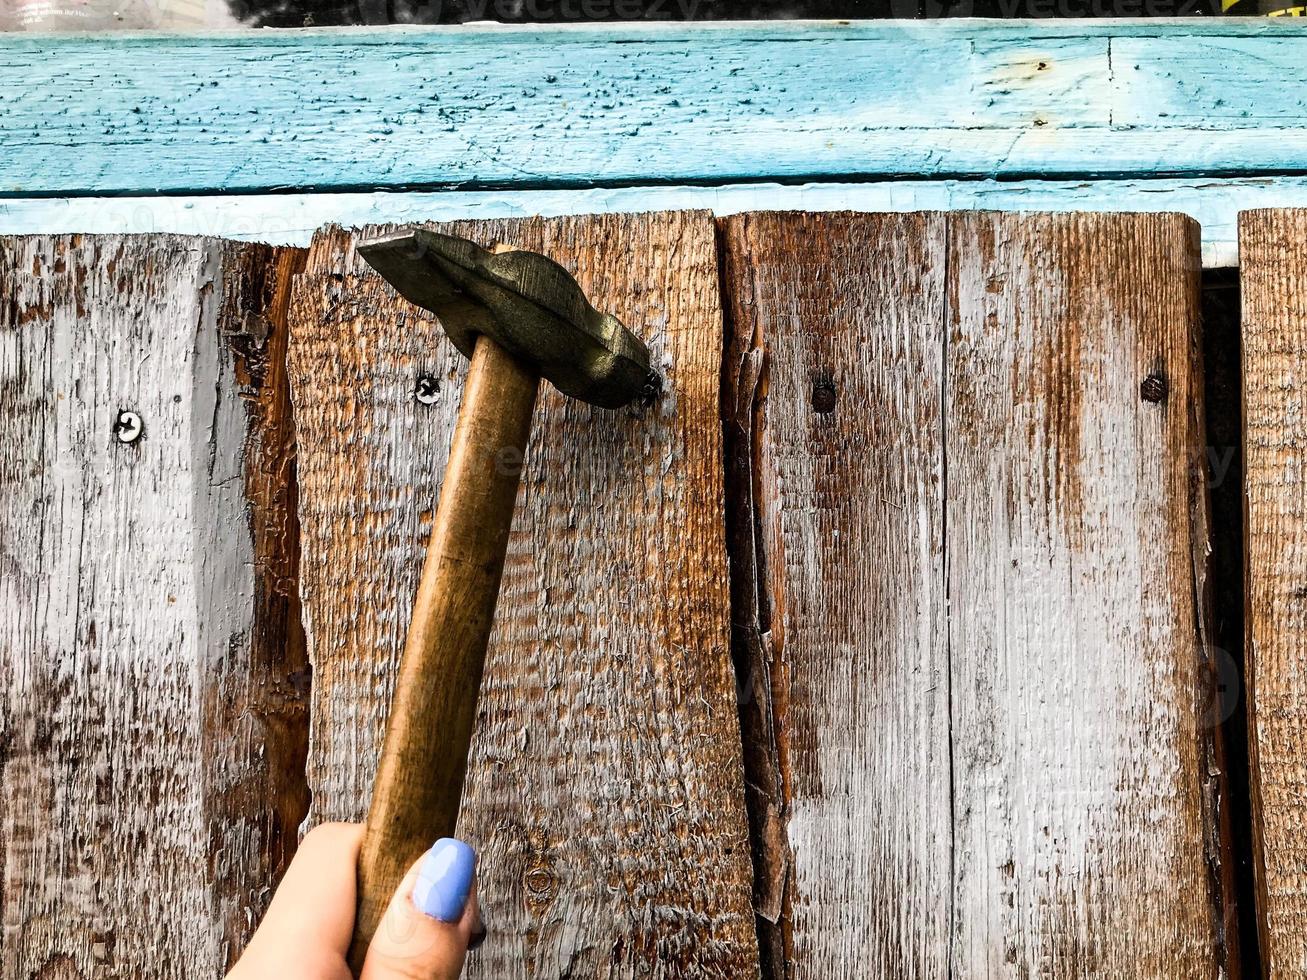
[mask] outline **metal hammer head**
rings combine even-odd
[[[470,359],[478,336],[486,335],[568,395],[607,408],[619,407],[636,399],[655,396],[661,383],[658,374],[650,369],[648,348],[611,315],[593,309],[570,273],[543,254],[525,251],[491,252],[468,240],[417,228],[362,241],[356,249],[404,298],[436,314],[455,347]]]

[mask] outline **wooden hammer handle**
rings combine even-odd
[[[488,640],[494,614],[522,465],[538,387],[538,376],[484,336],[476,342],[395,689],[358,866],[358,910],[349,963],[356,976],[360,974],[367,948],[394,892],[410,866],[437,838],[454,835]]]

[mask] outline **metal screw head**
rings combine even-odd
[[[143,422],[140,416],[135,412],[127,410],[120,410],[117,415],[112,431],[120,443],[131,444],[138,440],[143,433]]]
[[[418,377],[415,389],[415,397],[418,402],[424,405],[431,405],[436,401],[440,388],[438,378],[425,374]]]
[[[501,448],[495,455],[495,467],[497,475],[506,476],[520,476],[524,468],[524,455],[523,451],[513,446]]]

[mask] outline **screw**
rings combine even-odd
[[[495,457],[495,467],[497,475],[508,476],[520,476],[524,467],[524,452],[513,445],[500,448]]]
[[[1140,396],[1142,400],[1151,403],[1161,403],[1167,398],[1169,387],[1164,376],[1155,372],[1144,378],[1140,385]]]
[[[432,375],[424,374],[418,377],[415,390],[415,397],[418,402],[424,405],[430,405],[436,402],[440,387],[438,379]]]
[[[112,430],[119,442],[126,444],[131,444],[138,440],[143,432],[143,423],[139,415],[132,411],[120,410]]]

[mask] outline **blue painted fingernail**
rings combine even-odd
[[[425,914],[447,923],[456,923],[461,919],[468,900],[475,873],[476,856],[472,848],[462,841],[451,838],[442,838],[436,842],[423,858],[412,894],[412,900],[415,907]]]

